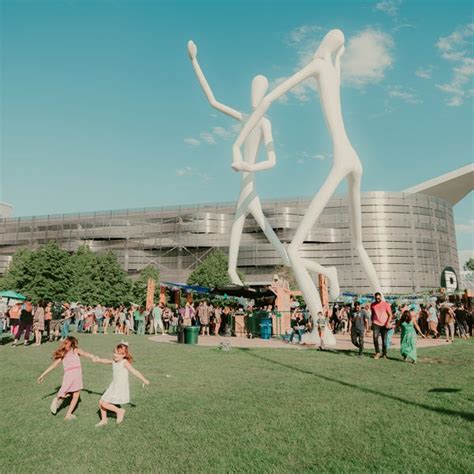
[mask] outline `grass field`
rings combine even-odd
[[[229,353],[213,348],[154,343],[143,338],[130,336],[131,351],[136,360],[135,365],[152,383],[145,390],[135,378],[131,384],[132,406],[128,407],[124,423],[118,427],[112,418],[106,427],[96,429],[98,399],[111,380],[111,367],[83,361],[84,385],[76,421],[64,422],[64,408],[54,417],[49,412],[50,402],[61,381],[62,369],[54,371],[41,386],[36,384],[36,378],[49,365],[53,343],[37,347],[0,347],[0,439],[2,472],[294,472],[472,472],[474,461],[473,444],[473,343],[460,341],[451,346],[420,351],[418,365],[410,365],[400,361],[395,350],[392,359],[376,361],[366,357],[360,359],[349,352],[323,353],[311,350],[230,349]],[[109,356],[120,336],[79,336],[80,347],[104,357]],[[160,373],[171,374],[171,378],[160,377]]]

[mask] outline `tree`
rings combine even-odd
[[[78,302],[88,305],[95,305],[99,303],[109,306],[117,306],[121,304],[129,302],[130,296],[131,283],[126,273],[120,266],[116,256],[113,252],[99,253],[92,252],[88,246],[81,246],[71,259],[71,273],[72,277],[71,294],[71,299]]]
[[[116,256],[112,251],[104,253],[96,254],[96,260],[94,268],[97,285],[99,289],[97,296],[98,302],[107,306],[117,306],[130,301],[131,282],[126,273],[121,267]]]
[[[1,280],[1,290],[10,290],[21,293],[31,286],[32,278],[33,278],[30,269],[33,256],[33,251],[29,249],[20,249],[13,256],[6,273]]]
[[[275,269],[275,273],[281,278],[287,281],[288,281],[290,291],[291,290],[299,290],[298,285],[293,271],[291,267],[283,266],[278,267]]]
[[[132,283],[132,287],[131,294],[133,302],[142,306],[145,306],[147,293],[148,279],[152,278],[155,282],[155,290],[154,297],[155,301],[159,300],[160,291],[159,282],[159,272],[156,267],[152,265],[148,265],[142,269],[138,278]]]
[[[228,275],[228,258],[221,250],[216,250],[206,257],[203,261],[190,275],[187,281],[188,284],[193,285],[197,285],[212,288],[231,284],[230,278]],[[243,282],[243,274],[238,270],[239,276]]]
[[[474,271],[474,258],[469,258],[469,260],[465,262],[464,266],[464,270],[469,271]]]
[[[20,250],[15,253],[9,268],[2,282],[3,287],[22,293],[34,302],[43,299],[50,300],[65,301],[69,298],[70,280],[70,255],[64,250],[60,249],[56,242],[51,242],[35,251],[27,249]]]

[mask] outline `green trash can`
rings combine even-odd
[[[198,342],[198,336],[200,328],[199,326],[187,326],[189,327],[185,327],[185,344],[197,344]]]

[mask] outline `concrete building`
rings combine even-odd
[[[121,210],[14,218],[2,218],[0,225],[0,273],[4,273],[14,252],[23,247],[35,248],[53,240],[68,251],[75,251],[81,244],[88,244],[93,251],[113,251],[126,271],[133,274],[149,264],[157,265],[164,281],[185,282],[190,272],[216,247],[227,253],[235,203],[217,203],[186,206]],[[362,195],[363,236],[366,248],[378,271],[384,292],[389,293],[408,293],[439,287],[441,274],[444,268],[451,267],[459,274],[459,266],[452,206],[472,190],[474,179],[474,166],[470,165],[454,172],[398,193],[390,192],[369,192]],[[305,257],[313,259],[326,266],[337,266],[342,291],[370,292],[350,241],[350,226],[346,198],[336,197],[330,200],[318,222],[308,235],[301,251]],[[253,219],[249,217],[244,230],[238,263],[239,269],[243,271],[249,284],[265,284],[271,282],[276,267],[281,265],[279,258]],[[283,243],[290,241],[309,203],[308,199],[284,199],[263,202],[264,212]]]

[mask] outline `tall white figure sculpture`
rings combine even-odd
[[[270,120],[261,117],[255,124],[245,141],[244,155],[239,168],[242,173],[241,188],[231,232],[231,239],[229,247],[229,263],[228,272],[233,284],[243,285],[237,273],[237,261],[241,238],[246,217],[250,213],[254,218],[281,257],[285,265],[289,265],[289,260],[285,249],[265,217],[262,208],[260,200],[255,189],[255,183],[254,172],[266,170],[276,166],[276,157],[274,148]],[[244,124],[244,114],[216,100],[197,60],[197,46],[190,40],[188,46],[188,52],[198,79],[203,90],[212,107]],[[268,89],[268,81],[263,75],[256,75],[252,81],[251,94],[251,103],[254,110],[260,103]],[[264,142],[267,154],[267,160],[256,163],[262,138]]]
[[[364,247],[362,239],[361,214],[361,197],[360,193],[362,170],[362,165],[346,134],[340,100],[340,60],[344,50],[344,36],[342,31],[336,29],[330,31],[324,38],[309,64],[278,86],[264,97],[243,128],[233,147],[233,169],[240,170],[242,166],[241,146],[259,122],[272,103],[301,82],[311,77],[316,79],[318,86],[321,106],[333,144],[333,166],[327,179],[310,204],[304,217],[301,222],[287,251],[296,279],[314,320],[322,309],[319,294],[309,272],[324,273],[329,276],[331,286],[337,283],[337,277],[333,268],[322,272],[320,265],[299,255],[299,251],[305,239],[338,186],[346,178],[348,182],[348,202],[350,209],[352,240],[364,271],[373,290],[381,292],[381,286],[373,264]],[[332,59],[333,53],[335,56],[334,65]]]

